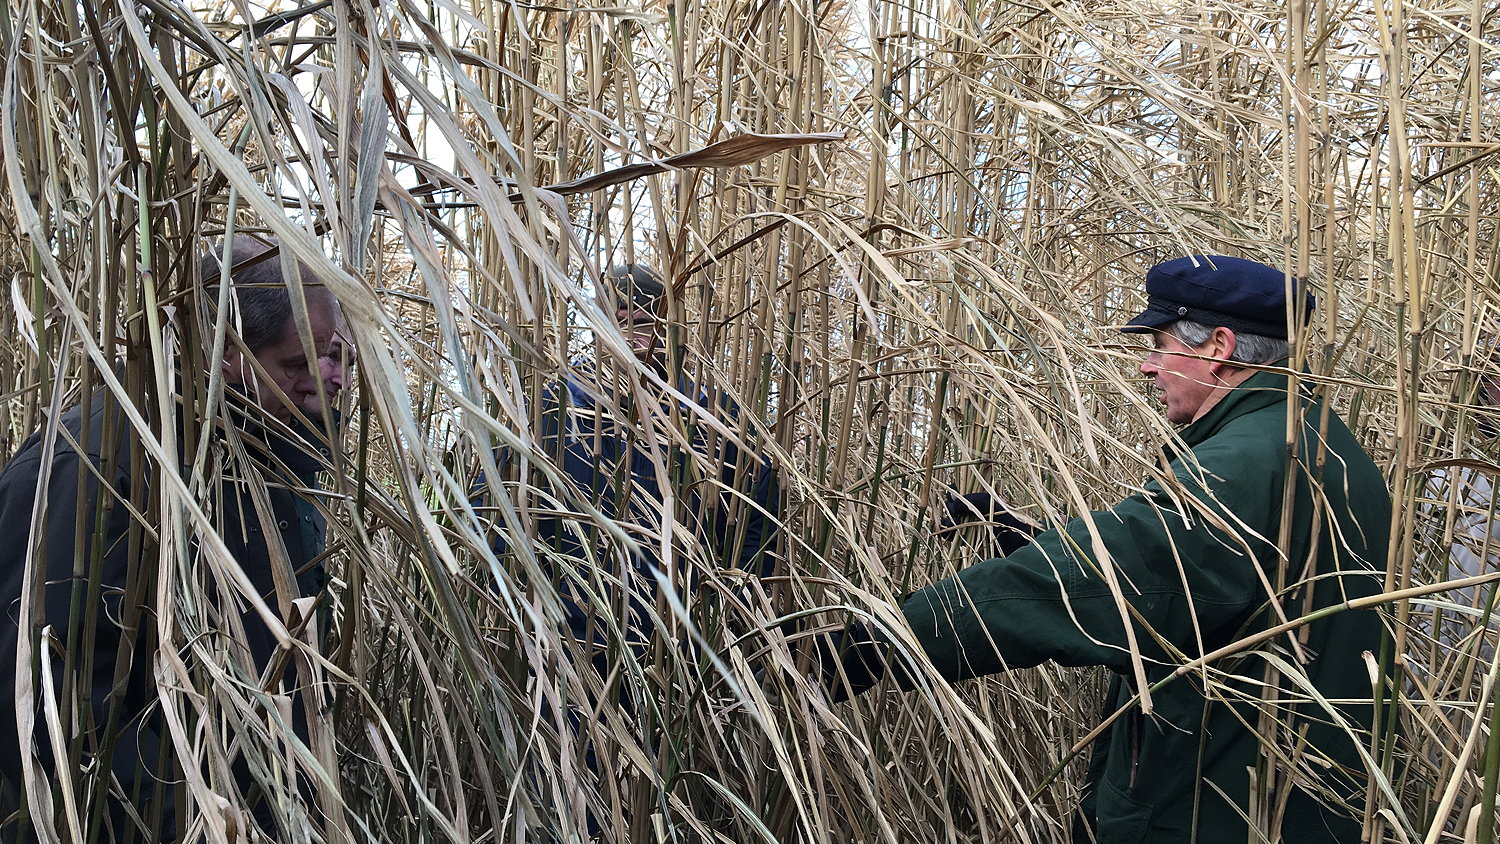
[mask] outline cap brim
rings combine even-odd
[[[1146,310],[1118,329],[1123,333],[1144,334],[1158,330],[1167,325],[1178,320],[1175,315],[1153,310]]]

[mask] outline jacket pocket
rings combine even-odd
[[[1135,799],[1112,782],[1106,780],[1099,783],[1096,803],[1098,844],[1138,844],[1147,840],[1154,806]]]

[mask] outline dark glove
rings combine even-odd
[[[814,637],[816,677],[828,693],[833,703],[841,702],[866,691],[876,685],[885,674],[890,650],[889,644],[876,635],[872,627],[864,622],[853,622],[844,631]]]
[[[994,542],[999,546],[1001,556],[1006,556],[1030,543],[1035,536],[1042,532],[1042,528],[1027,521],[1014,514],[1000,499],[986,492],[976,492],[960,496],[950,493],[946,496],[944,516],[939,520],[939,527],[946,529],[977,520],[989,524]]]

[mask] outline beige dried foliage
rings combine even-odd
[[[0,209],[6,306],[0,309],[0,452],[6,455],[61,408],[102,387],[158,424],[171,399],[157,376],[202,357],[192,256],[231,222],[271,232],[337,290],[361,348],[360,376],[329,478],[332,635],[296,648],[327,700],[304,747],[216,651],[239,623],[193,597],[230,589],[236,566],[199,551],[213,527],[193,517],[194,484],[132,502],[160,542],[160,652],[152,674],[185,771],[180,803],[190,839],[221,841],[249,821],[225,762],[238,754],[272,780],[300,769],[315,786],[277,807],[288,840],[581,840],[594,822],[606,841],[1065,841],[1105,677],[1055,666],[833,705],[807,684],[781,623],[832,624],[851,613],[892,624],[895,598],[982,557],[978,531],[934,532],[945,492],[991,490],[1046,525],[1113,503],[1148,477],[1167,428],[1135,372],[1138,352],[1111,329],[1139,308],[1144,268],[1184,252],[1232,253],[1286,267],[1309,280],[1322,305],[1295,358],[1389,474],[1399,509],[1387,576],[1406,764],[1370,803],[1383,840],[1490,840],[1499,767],[1493,582],[1417,595],[1450,578],[1451,547],[1493,507],[1441,482],[1494,477],[1496,411],[1482,399],[1500,317],[1495,10],[1481,3],[1295,4],[1268,3],[523,5],[503,3],[25,3],[0,7]],[[690,496],[740,479],[677,477],[672,518],[613,519],[563,476],[541,443],[541,404],[563,379],[617,373],[607,400],[663,478],[692,433],[734,441],[774,462],[786,496],[775,577],[742,573],[690,520]],[[662,593],[645,657],[614,647],[594,667],[561,627],[560,578],[595,589],[597,618],[620,623],[609,575],[636,546],[670,547],[676,591]],[[666,375],[641,370],[595,298],[600,271],[626,260],[650,262],[670,280]],[[90,770],[59,776],[26,771],[38,835],[78,841],[96,826]],[[538,520],[563,511],[591,538],[574,557],[536,538]],[[754,141],[749,155],[703,161],[705,152]],[[750,502],[730,496],[730,524],[744,522]]]

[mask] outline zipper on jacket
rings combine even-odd
[[[1128,735],[1130,748],[1130,767],[1127,787],[1133,789],[1136,783],[1140,760],[1141,730],[1143,723],[1143,714],[1137,709],[1130,714]]]

